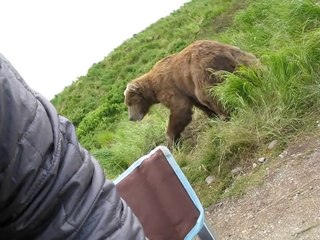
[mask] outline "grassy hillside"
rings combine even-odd
[[[235,45],[260,57],[265,67],[257,70],[243,68],[234,74],[227,74],[225,83],[211,90],[213,95],[218,96],[225,105],[233,110],[231,120],[223,123],[217,119],[207,119],[196,109],[193,122],[184,133],[182,144],[173,152],[176,158],[203,201],[207,206],[225,195],[231,196],[242,192],[251,179],[245,178],[235,184],[231,170],[238,166],[245,168],[252,165],[251,161],[259,154],[270,157],[279,153],[292,137],[315,126],[316,119],[319,113],[320,95],[320,0],[248,0],[244,1],[220,0],[213,1],[205,0],[194,0],[126,41],[101,61],[90,68],[87,75],[81,77],[52,100],[61,114],[69,118],[76,125],[80,142],[93,153],[104,167],[109,178],[115,177],[136,159],[160,144],[165,144],[165,132],[169,111],[160,106],[153,107],[151,113],[142,122],[132,123],[127,120],[126,108],[123,103],[123,93],[127,82],[146,72],[160,59],[168,55],[179,51],[195,40],[202,39],[212,39]],[[209,174],[215,176],[215,180],[209,187],[204,180]],[[279,144],[271,151],[267,147],[272,140],[277,140]],[[262,181],[259,177],[251,180],[257,182]]]

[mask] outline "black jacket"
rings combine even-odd
[[[144,239],[144,234],[139,222],[125,202],[120,199],[112,182],[105,179],[103,171],[98,163],[85,149],[80,146],[76,137],[74,126],[65,118],[58,115],[55,109],[50,102],[31,90],[12,66],[4,57],[0,54],[0,239],[15,239],[78,239],[94,240],[101,239],[112,239],[127,240]]]

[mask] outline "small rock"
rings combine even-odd
[[[252,213],[250,213],[247,215],[247,219],[251,219],[255,217],[254,216]]]
[[[215,205],[217,206],[215,207],[219,208],[223,206],[223,202],[221,202]]]
[[[296,200],[301,194],[301,192],[297,192],[294,196],[293,199]]]
[[[215,179],[214,176],[210,175],[211,176],[208,176],[205,180],[208,185],[212,183]]]
[[[270,169],[268,168],[265,169],[266,173],[266,176],[269,176],[270,174]]]
[[[303,155],[302,153],[295,153],[291,155],[291,157],[296,158],[297,158]]]
[[[255,162],[254,164],[253,162],[252,169],[254,169],[258,166]]]
[[[276,140],[274,140],[269,144],[268,149],[270,149],[270,150],[274,148],[278,145],[278,141]]]
[[[286,150],[282,152],[279,156],[280,158],[284,158],[288,153],[288,151]]]
[[[257,160],[261,163],[263,163],[267,160],[266,157],[261,157]]]
[[[234,169],[231,171],[232,176],[233,175],[238,175],[242,172],[242,168],[240,167],[238,167]]]

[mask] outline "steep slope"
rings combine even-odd
[[[297,134],[311,128],[319,115],[320,97],[320,1],[301,0],[248,0],[244,1],[234,0],[224,1],[194,0],[126,41],[101,61],[90,68],[87,75],[81,77],[53,100],[60,113],[66,116],[76,124],[78,135],[81,143],[93,153],[105,169],[107,176],[113,179],[135,160],[159,144],[166,144],[165,131],[168,115],[167,109],[160,107],[151,108],[151,112],[142,122],[132,123],[128,121],[123,101],[123,91],[127,82],[150,69],[156,61],[170,54],[177,52],[195,40],[200,39],[213,39],[235,45],[260,57],[265,68],[257,70],[242,68],[237,73],[226,75],[226,81],[212,90],[212,94],[219,98],[233,112],[230,121],[226,122],[207,118],[195,110],[194,119],[182,137],[182,142],[174,151],[174,155],[206,207],[225,198],[237,196],[245,191],[252,184],[263,182],[263,178],[247,178],[228,192],[224,191],[235,184],[234,169],[246,169],[261,154],[265,154],[269,157],[277,156]],[[279,145],[270,151],[267,144],[276,139]],[[209,176],[215,180],[208,185],[205,180]]]

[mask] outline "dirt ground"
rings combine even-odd
[[[305,137],[299,139],[288,147],[278,158],[264,164],[267,164],[266,179],[262,185],[251,190],[240,198],[235,200],[227,200],[210,207],[206,210],[207,218],[212,226],[217,236],[220,240],[295,240],[320,240],[320,137]]]

